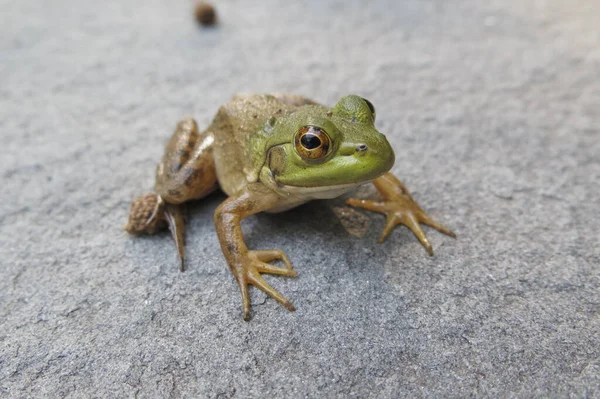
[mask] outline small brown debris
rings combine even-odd
[[[216,16],[216,12],[214,8],[211,4],[204,2],[197,2],[195,9],[195,17],[198,23],[199,23],[203,26],[210,26],[215,25],[217,20]]]

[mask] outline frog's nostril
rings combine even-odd
[[[356,149],[357,152],[365,152],[368,148],[368,146],[364,144],[361,144],[357,146]]]

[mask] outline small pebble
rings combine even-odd
[[[213,26],[216,22],[216,13],[214,8],[211,4],[203,2],[197,2],[195,9],[195,17],[198,23],[204,26]]]

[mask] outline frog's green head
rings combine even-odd
[[[307,187],[325,187],[343,185],[355,185],[375,179],[392,168],[395,158],[394,153],[385,136],[374,128],[375,116],[375,109],[369,101],[355,95],[344,96],[333,108],[316,105],[303,106],[286,115],[271,117],[259,133],[249,138],[249,149],[252,156],[258,177],[258,172],[266,173],[280,186]]]

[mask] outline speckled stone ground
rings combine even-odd
[[[0,397],[162,397],[592,397],[600,395],[600,4],[594,1],[337,1],[273,2],[216,1],[222,24],[204,31],[194,24],[189,2],[114,0],[101,2],[0,0],[3,17],[0,33]],[[381,216],[358,213],[359,228],[346,231],[342,201],[315,202],[281,215],[258,215],[243,225],[251,248],[284,248],[299,272],[298,279],[268,278],[271,283],[294,302],[298,310],[293,314],[254,290],[254,320],[242,322],[238,290],[225,264],[213,229],[212,213],[224,195],[216,194],[190,207],[187,272],[179,273],[173,246],[167,235],[134,240],[121,230],[132,198],[152,189],[154,167],[177,121],[188,114],[206,126],[220,104],[237,92],[292,92],[331,104],[347,92],[369,97],[378,109],[378,128],[387,134],[398,155],[394,170],[428,211],[459,234],[457,241],[428,229],[436,254],[431,259],[406,229],[397,229],[383,246],[375,243],[384,222]]]

